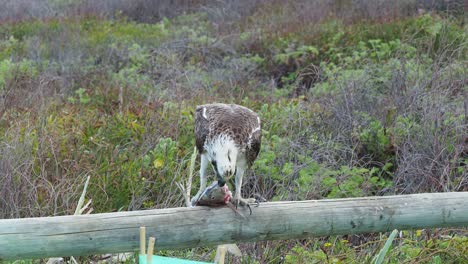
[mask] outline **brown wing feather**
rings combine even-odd
[[[209,127],[208,120],[206,120],[203,116],[203,107],[199,105],[196,109],[195,118],[195,140],[196,146],[200,154],[204,152],[204,146],[207,136],[209,132]]]
[[[250,146],[247,147],[246,152],[246,156],[248,163],[248,167],[252,166],[253,163],[257,157],[259,153],[261,146],[261,128],[260,130],[255,132],[252,136],[251,143],[250,141]]]

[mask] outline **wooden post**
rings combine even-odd
[[[145,226],[147,231],[154,235],[158,243],[158,249],[177,249],[254,241],[303,238],[308,237],[390,231],[394,229],[402,230],[415,228],[452,227],[468,227],[468,192],[453,192],[451,193],[440,193],[342,199],[263,203],[258,207],[252,207],[253,212],[250,216],[248,209],[239,208],[247,219],[243,219],[230,209],[225,207],[215,208],[202,207],[188,208],[177,208],[84,215],[0,220],[0,260],[13,259],[40,258],[63,256],[73,256],[138,251],[139,247],[138,231],[140,226]]]
[[[146,230],[144,226],[142,227],[140,227],[140,254],[143,255],[145,254],[146,240]]]
[[[218,250],[217,255],[219,254],[219,256],[217,256],[217,260],[216,264],[224,264],[225,260],[226,250],[227,250],[225,246],[221,245],[222,246],[218,246],[217,250],[217,252]]]
[[[147,264],[151,264],[152,262],[152,258],[154,250],[155,238],[156,237],[150,237],[149,240],[148,248],[147,253]]]

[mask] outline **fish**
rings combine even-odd
[[[196,204],[198,206],[208,206],[212,207],[221,206],[227,206],[232,209],[232,210],[243,218],[246,217],[236,209],[238,208],[231,202],[232,197],[232,193],[229,189],[227,183],[221,187],[218,184],[215,180],[211,185],[206,188],[200,196]],[[249,204],[248,207],[250,211],[250,216],[252,213],[252,211]]]
[[[196,205],[209,206],[215,206],[226,205],[232,198],[232,193],[229,189],[227,184],[225,184],[222,188],[218,185],[217,181],[214,181],[211,185],[206,188],[196,203]]]

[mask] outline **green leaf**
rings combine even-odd
[[[374,264],[380,264],[383,262],[384,258],[388,251],[392,243],[398,232],[398,230],[396,229],[394,230],[393,230],[386,242],[384,246],[380,251],[379,253],[375,258]]]

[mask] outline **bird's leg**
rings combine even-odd
[[[205,189],[206,189],[207,181],[207,175],[206,171],[209,162],[208,157],[206,153],[202,153],[201,155],[200,168],[200,188],[197,194],[192,198],[191,202],[192,206],[195,206],[200,197]]]
[[[235,183],[235,194],[233,198],[233,201],[237,208],[238,205],[245,206],[249,207],[250,213],[251,211],[250,204],[256,203],[256,199],[252,198],[245,199],[241,197],[241,193],[242,181],[245,170],[246,164],[243,164],[243,162],[238,163],[238,165],[236,170]]]

